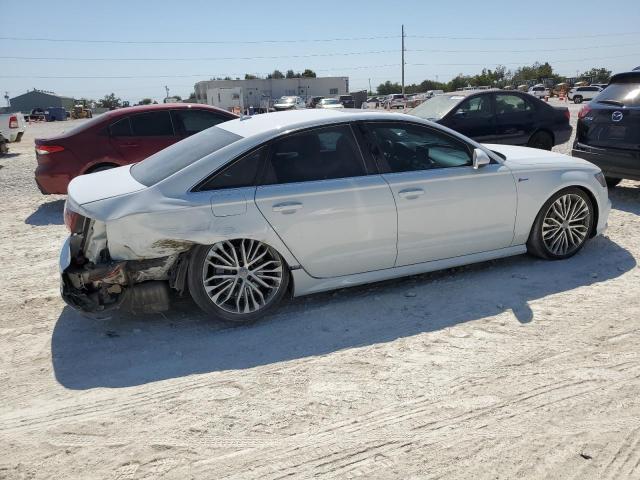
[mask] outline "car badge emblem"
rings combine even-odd
[[[622,120],[623,118],[623,113],[620,111],[614,111],[611,116],[612,121],[614,122],[618,122]]]

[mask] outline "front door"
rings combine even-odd
[[[366,125],[368,139],[375,143],[374,152],[394,195],[398,213],[398,255],[396,266],[401,266],[483,252],[510,246],[513,238],[516,210],[516,189],[514,179],[508,167],[495,162],[475,170],[471,165],[472,147],[458,138],[422,125],[387,122],[371,122]]]
[[[347,123],[304,131],[289,135],[273,143],[262,180],[256,191],[255,202],[264,216],[305,270],[313,277],[325,278],[365,272],[393,267],[396,258],[397,218],[394,200],[388,185],[381,176],[368,171],[355,141],[351,128]]]
[[[488,93],[470,97],[464,101],[441,122],[443,124],[454,130],[479,142],[492,142],[496,139],[495,128],[496,130],[495,117],[493,110],[492,94]]]

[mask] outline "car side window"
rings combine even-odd
[[[186,110],[173,110],[171,113],[177,134],[189,136],[228,120],[228,119],[216,113],[203,110],[192,109]]]
[[[466,166],[472,165],[472,158],[470,148],[463,142],[449,135],[430,128],[413,125],[371,123],[367,125],[368,130],[379,148],[378,157],[382,170],[389,173],[426,170],[432,169]]]
[[[293,134],[278,140],[273,143],[262,184],[281,184],[361,176],[366,175],[364,162],[349,125],[337,125]]]
[[[206,191],[255,186],[257,175],[261,169],[266,150],[266,146],[259,149],[240,158],[218,172],[208,179],[195,189],[197,191]]]
[[[131,129],[130,122],[128,117],[126,117],[117,121],[109,126],[109,134],[114,137],[127,137],[132,135]]]
[[[490,95],[481,95],[466,100],[460,104],[460,106],[456,112],[457,114],[460,113],[466,116],[480,116],[484,117],[491,114]]]
[[[155,112],[141,113],[130,117],[131,127],[133,136],[173,136],[174,134],[171,118],[169,111],[157,111]]]
[[[507,94],[500,94],[496,94],[496,112],[499,116],[500,114],[519,113],[532,110],[531,104],[523,98],[517,95]]]

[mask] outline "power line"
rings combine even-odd
[[[377,51],[347,52],[325,53],[318,53],[302,55],[256,56],[243,57],[239,56],[227,57],[194,57],[190,58],[178,57],[166,57],[162,58],[156,57],[121,58],[93,57],[40,57],[18,56],[0,56],[0,59],[27,60],[41,60],[72,61],[208,61],[231,60],[279,59],[292,58],[310,58],[340,56],[352,56],[374,54],[381,54],[396,53],[400,50],[379,50]]]
[[[253,40],[182,40],[178,41],[156,40],[112,40],[34,37],[0,36],[0,40],[15,41],[29,41],[40,42],[102,44],[133,44],[150,45],[161,44],[165,45],[174,44],[178,45],[201,44],[220,44],[224,45],[239,44],[284,43],[298,43],[331,42],[365,40],[392,39],[400,38],[400,35],[380,35],[378,36],[342,37],[307,39],[275,39]],[[552,40],[575,39],[628,36],[633,35],[639,35],[640,31],[624,32],[570,35],[542,35],[525,37],[521,36],[510,37],[506,36],[493,36],[451,35],[428,34],[424,35],[406,35],[407,38],[444,39],[451,40],[493,40],[497,41],[510,40],[518,41],[529,40]]]
[[[85,39],[62,39],[39,37],[19,37],[1,36],[0,40],[21,41],[55,42],[76,43],[111,44],[140,44],[144,45],[148,44],[152,45],[159,44],[183,44],[187,45],[192,44],[250,44],[273,43],[301,43],[324,42],[350,41],[363,40],[372,40],[398,38],[398,35],[388,35],[384,36],[343,37],[332,38],[316,39],[291,39],[287,40],[283,39],[247,40],[222,40],[200,41],[195,40],[181,41],[144,41],[122,40],[107,40]]]
[[[547,63],[551,64],[564,63],[570,63],[584,61],[601,60],[605,60],[617,58],[636,57],[640,54],[634,53],[630,54],[612,56],[596,57],[582,58],[578,58],[567,60],[547,60]],[[407,65],[422,66],[480,66],[487,67],[486,61],[485,63],[410,63]],[[535,61],[520,61],[518,62],[499,62],[495,65],[516,65],[520,66],[535,63]]]

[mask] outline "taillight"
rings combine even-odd
[[[567,109],[564,113],[567,120],[570,120],[570,111]]]
[[[582,107],[578,113],[578,118],[581,119],[582,119],[586,116],[591,112],[591,108],[587,105],[586,105]]]
[[[36,145],[36,153],[42,155],[46,155],[52,153],[60,152],[65,150],[64,147],[60,146],[52,145]]]
[[[14,115],[10,117],[9,122],[9,128],[13,129],[18,128],[18,121],[17,116]]]
[[[67,227],[71,233],[78,233],[78,229],[80,226],[81,220],[83,217],[78,213],[74,211],[69,208],[67,202],[65,202],[64,211],[64,222]]]

